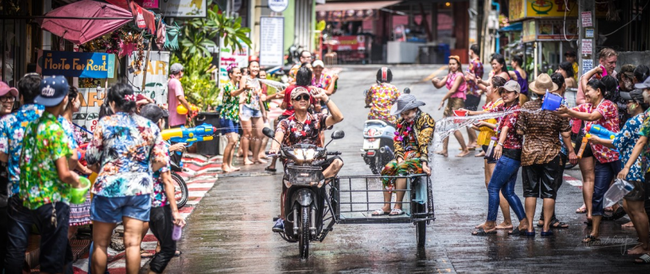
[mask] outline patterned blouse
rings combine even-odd
[[[515,111],[515,112],[502,117],[499,119],[496,130],[496,135],[498,139],[504,126],[509,128],[506,137],[502,148],[509,149],[522,149],[522,136],[516,133],[517,129],[517,120],[519,116],[519,112],[520,106],[517,104],[513,106],[508,107],[503,104],[490,110],[490,112],[494,112]]]
[[[290,146],[296,144],[312,144],[322,148],[324,144],[319,136],[320,132],[326,128],[325,123],[328,116],[321,113],[313,114],[307,113],[307,119],[302,123],[296,120],[295,113],[288,118],[280,121],[276,129],[276,132],[282,132],[284,136],[282,143],[285,145]]]
[[[537,113],[520,112],[517,124],[518,129],[524,133],[525,143],[524,141],[521,158],[521,166],[528,166],[536,164],[545,164],[550,162],[558,156],[561,149],[562,145],[557,137],[562,132],[567,132],[571,129],[567,118],[563,118],[549,111],[544,110]],[[538,99],[524,103],[521,109],[536,110],[541,110],[542,104],[542,99]]]
[[[617,147],[621,155],[621,167],[625,166],[631,155],[637,141],[643,133],[642,132],[644,119],[647,115],[647,112],[636,115],[628,120],[620,132],[618,132],[613,141],[614,146]],[[638,157],[633,166],[632,165],[626,178],[627,181],[644,181],[645,169],[643,166],[643,157]]]
[[[589,103],[582,104],[573,108],[573,110],[586,113],[591,113],[595,111],[599,112],[602,116],[598,121],[585,121],[585,129],[594,124],[601,125],[607,129],[615,133],[619,132],[619,128],[618,107],[612,101],[602,99],[604,100],[595,107]],[[593,153],[599,163],[607,163],[619,160],[619,153],[614,149],[609,148],[603,145],[590,143]]]
[[[68,137],[68,139],[70,142],[69,144],[71,149],[75,149],[79,146],[75,138],[74,124],[62,116],[59,116],[57,120],[61,125],[63,129]]]
[[[152,177],[154,181],[153,188],[153,192],[152,207],[163,207],[169,204],[169,202],[165,192],[165,185],[160,176],[160,174],[171,171],[170,163],[168,161],[167,165],[159,170],[154,172]],[[164,144],[166,151],[169,151],[169,145],[166,141]]]
[[[91,191],[96,195],[107,197],[122,197],[152,194],[153,185],[151,166],[153,162],[168,163],[169,159],[168,152],[165,147],[159,128],[151,121],[139,115],[120,112],[113,115],[102,118],[99,122],[94,132],[94,137],[87,149],[86,158],[88,165],[100,164],[100,171]]]
[[[323,72],[317,82],[315,75],[314,76],[312,79],[311,85],[319,88],[326,89],[332,84],[332,78],[331,76],[324,73]]]
[[[220,115],[222,119],[229,119],[235,123],[239,123],[239,102],[240,98],[239,95],[233,96],[230,94],[237,89],[232,83],[233,82],[229,82],[222,87],[223,96],[223,100],[221,110],[221,115]]]
[[[477,59],[470,61],[468,72],[469,73],[475,75],[477,78],[482,79],[484,75],[484,68],[482,63]],[[467,94],[479,97],[479,89],[478,84],[474,81],[469,81],[468,83],[468,87],[466,91]]]
[[[465,92],[467,89],[467,84],[465,80],[462,72],[458,72],[454,73],[449,73],[447,78],[446,85],[447,89],[452,89],[453,86],[455,81],[458,77],[461,77],[462,81],[457,90],[452,94],[450,98],[457,98],[466,99],[466,95]]]
[[[372,105],[368,117],[369,120],[380,120],[395,124],[396,120],[395,116],[391,115],[390,112],[391,108],[397,100],[401,93],[394,85],[388,83],[374,84],[367,93],[365,101],[366,105]]]
[[[409,123],[403,118],[398,119],[396,133],[399,136],[403,136],[402,141],[394,140],[395,158],[400,158],[405,159],[405,154],[409,151],[416,151],[420,156],[420,160],[429,162],[429,154],[428,149],[434,133],[435,125],[435,120],[427,113],[418,110],[416,117],[413,122]],[[417,141],[415,146],[410,145],[409,131],[414,133],[415,138]]]

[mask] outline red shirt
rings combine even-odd
[[[505,140],[503,144],[503,148],[508,149],[522,149],[522,136],[516,133],[517,125],[517,120],[520,112],[514,112],[500,118],[496,128],[497,138],[499,138],[501,131],[502,127],[508,127],[508,131]],[[507,107],[503,104],[498,106],[491,109],[490,112],[500,112],[512,110],[516,111],[520,109],[520,107],[518,104],[511,107]]]
[[[582,104],[572,109],[580,112],[591,113],[595,110],[602,115],[601,119],[594,121],[585,121],[585,128],[595,124],[601,125],[607,129],[615,133],[620,132],[619,126],[618,109],[616,104],[608,100],[604,100],[595,107],[589,103]],[[620,155],[615,149],[609,148],[603,145],[590,143],[593,153],[599,163],[609,163],[618,160]]]
[[[289,85],[285,90],[285,95],[283,99],[283,101],[286,105],[286,110],[281,114],[286,116],[290,116],[295,112],[293,107],[291,103],[291,92],[292,92],[294,88],[299,87],[296,85]],[[310,95],[310,104],[315,105],[316,103],[315,99]],[[311,93],[311,89],[309,87],[301,86],[307,88]]]

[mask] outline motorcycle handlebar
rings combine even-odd
[[[327,152],[327,155],[330,156],[335,156],[340,155],[343,153],[336,151],[334,152]]]

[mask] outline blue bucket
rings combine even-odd
[[[543,101],[542,108],[544,110],[554,111],[558,109],[561,106],[563,99],[562,97],[556,94],[552,93],[550,93],[547,91]]]

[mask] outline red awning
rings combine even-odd
[[[379,9],[399,3],[403,1],[377,1],[373,2],[344,2],[346,3],[341,2],[327,3],[323,5],[316,5],[316,12],[323,11],[334,11],[357,10],[366,10]]]

